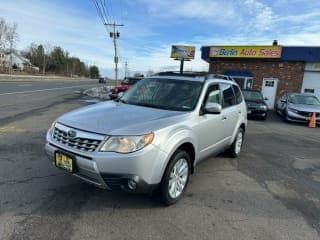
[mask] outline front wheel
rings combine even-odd
[[[244,138],[244,130],[241,128],[239,128],[234,141],[232,144],[229,149],[229,154],[230,152],[231,157],[235,158],[239,156],[241,151],[242,146]]]
[[[186,188],[188,183],[191,170],[190,157],[188,153],[182,150],[178,150],[173,156],[170,161],[164,174],[161,184],[160,189],[161,199],[166,205],[170,205],[176,203],[180,199]]]

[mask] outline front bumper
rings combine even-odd
[[[89,183],[104,189],[121,190],[138,193],[152,192],[158,185],[161,181],[163,171],[164,171],[167,154],[163,151],[152,145],[152,144],[141,150],[133,153],[125,154],[121,154],[110,152],[100,152],[96,151],[92,152],[85,152],[69,148],[52,140],[48,131],[47,136],[47,141],[45,145],[45,151],[50,161],[54,164],[54,154],[56,151],[60,151],[72,156],[75,160],[76,167],[77,171],[71,174]],[[133,180],[136,184],[136,188],[132,190],[129,186],[129,180]]]
[[[306,123],[310,122],[310,118],[312,117],[309,116],[305,117],[307,116],[301,115],[299,114],[291,111],[287,111],[286,120],[288,121],[297,122]],[[320,115],[318,112],[318,117],[316,117],[316,120],[317,124],[320,124]],[[311,116],[311,113],[310,114]]]
[[[266,117],[267,115],[267,110],[260,109],[254,108],[248,108],[247,111],[247,115],[253,117]]]

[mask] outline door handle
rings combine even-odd
[[[227,117],[226,116],[222,116],[222,119],[223,121],[227,119]]]

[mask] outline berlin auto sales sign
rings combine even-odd
[[[280,58],[282,49],[281,46],[211,46],[210,49],[210,57],[217,58]]]

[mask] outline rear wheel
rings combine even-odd
[[[229,150],[230,155],[234,158],[239,156],[241,151],[242,146],[244,138],[244,132],[243,128],[239,128],[234,141],[230,147]]]
[[[161,184],[160,189],[161,199],[166,205],[170,205],[176,203],[180,199],[184,192],[187,186],[189,179],[191,167],[190,162],[190,157],[188,153],[182,150],[178,150],[173,156],[170,161],[164,174]]]

